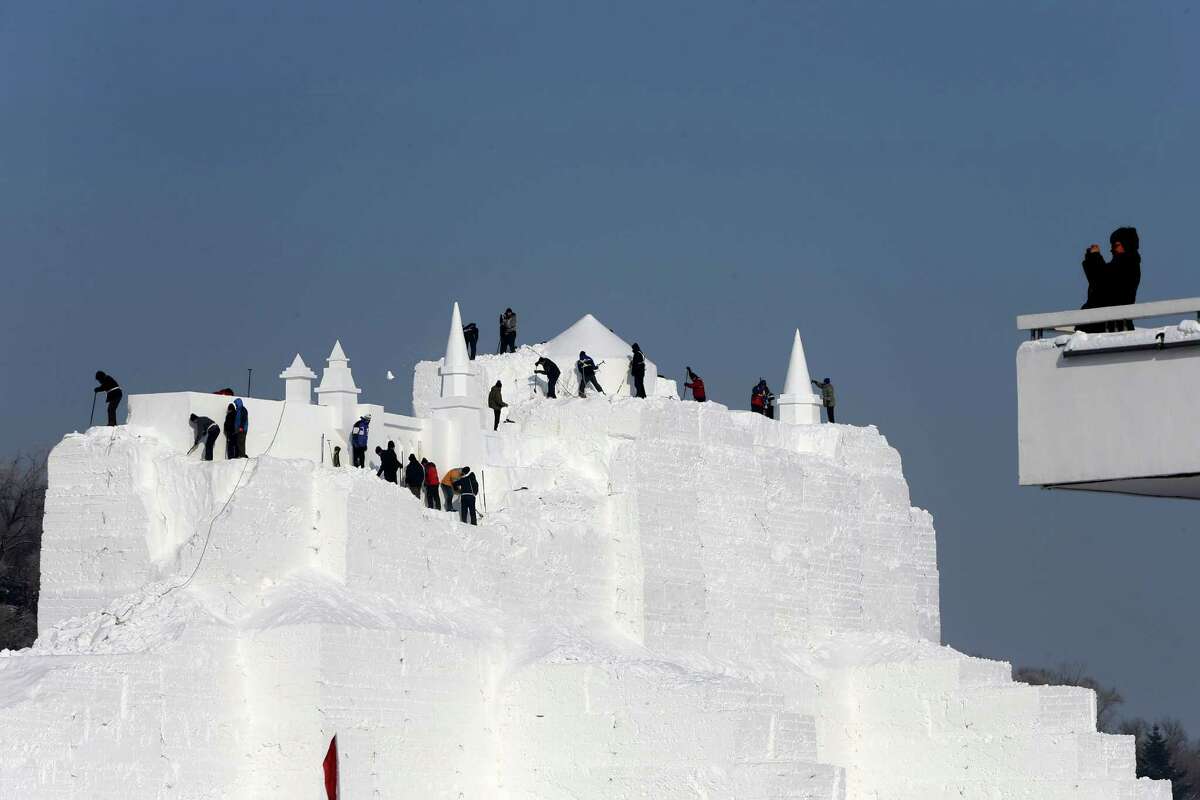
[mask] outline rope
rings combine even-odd
[[[269,454],[275,443],[282,426],[282,422],[286,409],[286,399],[283,403],[277,424],[267,449],[261,454],[253,459],[246,459],[233,489],[219,511],[210,519],[200,556],[188,577],[180,583],[170,586],[157,597],[162,598],[171,592],[185,587],[193,580],[205,558],[212,535],[216,520],[226,511],[242,485],[242,481],[250,465],[252,460],[256,462],[262,456]]]

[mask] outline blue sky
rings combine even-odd
[[[967,651],[1036,666],[1075,659],[1126,693],[1129,713],[1178,715],[1200,735],[1193,580],[1200,551],[1194,503],[1040,492],[1015,486],[1015,314],[1079,306],[1085,293],[1078,263],[1084,247],[1123,223],[1139,226],[1143,244],[1142,299],[1196,296],[1191,243],[1200,173],[1197,17],[1186,3],[659,3],[655,4],[156,2],[3,5],[0,9],[0,328],[0,441],[3,452],[46,447],[84,424],[96,368],[112,372],[131,392],[242,386],[249,367],[263,391],[282,392],[276,376],[298,351],[316,368],[339,337],[370,400],[406,410],[411,363],[440,355],[452,300],[492,338],[493,319],[507,305],[520,312],[522,342],[548,339],[589,310],[673,375],[694,366],[718,401],[742,406],[759,374],[781,386],[793,327],[801,328],[813,373],[837,383],[840,421],[877,425],[902,454],[915,503],[932,511],[938,531],[945,641]]]

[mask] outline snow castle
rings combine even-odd
[[[1091,690],[1014,684],[1008,664],[964,656],[940,643],[935,535],[929,514],[911,506],[899,456],[873,427],[820,424],[798,332],[777,422],[712,403],[687,402],[648,364],[646,401],[628,396],[629,345],[589,315],[546,344],[468,361],[455,306],[444,359],[415,366],[412,418],[361,401],[345,351],[335,344],[312,404],[313,373],[298,356],[282,374],[285,401],[250,399],[249,460],[202,462],[190,455],[189,412],[220,419],[228,398],[192,393],[133,395],[127,425],[67,435],[50,456],[38,642],[27,651],[0,653],[0,798],[325,799],[321,765],[331,737],[338,736],[342,798],[817,800],[1168,800],[1169,784],[1135,779],[1133,738],[1098,734]],[[363,413],[373,414],[370,449],[389,440],[446,468],[468,464],[482,475],[481,526],[466,526],[363,470],[331,467],[329,452]],[[598,361],[607,394],[575,398],[567,368],[583,348]],[[550,401],[530,373],[543,353],[564,367],[565,391]],[[494,431],[484,397],[501,380],[511,422]]]

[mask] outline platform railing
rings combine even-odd
[[[1030,330],[1032,339],[1041,339],[1045,330],[1070,329],[1081,325],[1123,320],[1128,320],[1193,314],[1200,320],[1200,297],[1086,309],[1021,315],[1017,317],[1017,330]]]

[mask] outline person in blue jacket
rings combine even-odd
[[[236,458],[247,458],[246,445],[246,440],[248,429],[248,411],[244,405],[242,399],[239,398],[234,400],[235,412],[235,420]]]
[[[582,398],[586,396],[586,388],[589,383],[602,394],[606,394],[604,390],[598,382],[596,376],[598,368],[593,359],[587,355],[585,351],[580,351],[579,358],[576,363],[576,367],[580,375],[579,390],[579,397]]]
[[[372,417],[368,414],[361,417],[351,430],[352,467],[365,468],[365,454],[367,449],[369,436],[369,425]]]

